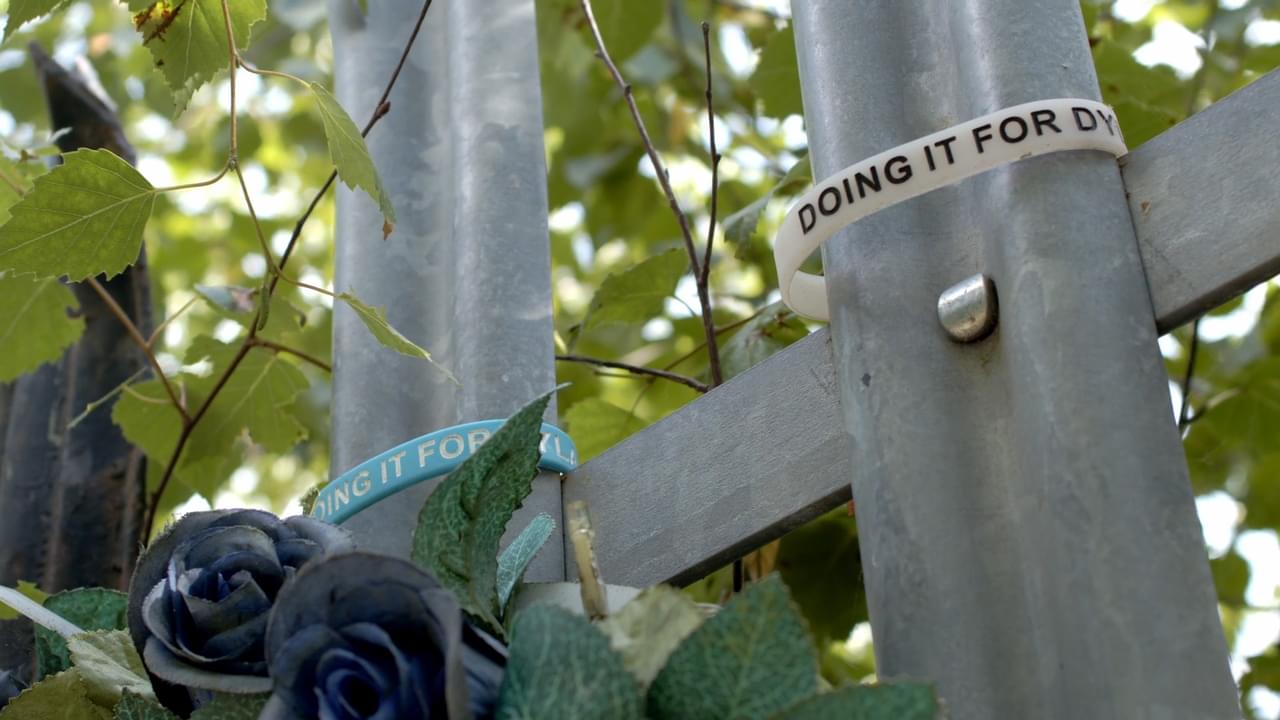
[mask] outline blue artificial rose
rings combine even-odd
[[[19,677],[12,671],[0,671],[0,711],[4,708],[10,700],[18,696],[26,687]]]
[[[161,680],[193,690],[251,693],[267,692],[271,687],[264,650],[264,640],[270,611],[282,587],[304,565],[327,554],[350,550],[354,545],[345,531],[316,519],[299,516],[283,520],[270,513],[254,510],[224,510],[187,514],[147,548],[140,559],[130,587],[128,616],[130,633],[149,671]]]
[[[266,647],[274,693],[259,720],[381,720],[445,718],[452,720],[493,717],[506,659],[506,648],[465,621],[455,597],[429,574],[408,561],[363,552],[333,556],[308,567],[282,591],[271,616]]]

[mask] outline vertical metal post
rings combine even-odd
[[[554,385],[549,248],[540,91],[532,0],[435,1],[420,38],[391,97],[392,110],[369,138],[371,152],[396,207],[399,221],[394,235],[382,242],[378,209],[364,196],[339,188],[336,272],[338,290],[353,289],[368,302],[387,306],[390,322],[454,372],[463,385],[459,390],[427,363],[399,356],[375,343],[355,315],[341,307],[334,310],[333,474],[414,436],[456,423],[505,416]],[[359,116],[371,109],[395,64],[421,0],[387,0],[370,4],[368,16],[361,15],[352,0],[330,0],[338,98]],[[434,483],[425,483],[372,506],[347,522],[365,547],[406,555],[418,511]],[[539,477],[534,493],[511,526],[518,531],[527,515],[543,511],[561,521],[558,478]],[[542,552],[527,576],[535,581],[563,579],[563,559],[557,536]]]
[[[882,212],[838,235],[823,249],[841,402],[857,471],[852,479],[879,670],[884,677],[906,675],[935,681],[954,718],[1226,718],[1240,715],[1182,450],[1172,420],[1152,309],[1116,162],[1103,154],[1076,152],[1026,160]],[[1099,97],[1077,0],[921,0],[904,4],[858,0],[796,0],[793,5],[805,109],[815,173],[819,178],[895,145],[1005,106],[1048,97]],[[999,324],[992,336],[968,346],[950,341],[936,316],[940,292],[978,271],[992,277],[999,296]]]

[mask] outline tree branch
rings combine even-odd
[[[622,370],[637,375],[641,375],[664,379],[682,384],[704,393],[710,390],[709,386],[691,377],[672,372],[615,361],[576,355],[556,355],[555,359],[558,361],[579,363]]]
[[[132,341],[137,345],[156,374],[176,410],[186,423],[190,419],[184,405],[179,398],[161,367],[147,339],[143,337],[136,325],[104,287],[98,282],[96,278],[91,276],[84,281],[99,296],[115,318],[119,321]]]
[[[149,539],[153,530],[160,499],[172,478],[178,461],[195,428],[253,346],[266,343],[257,337],[257,323],[249,328],[247,335],[236,354],[223,372],[202,404],[184,425],[174,449],[167,463],[160,482],[150,499],[143,537]],[[366,135],[378,121],[390,111],[388,98],[398,78],[421,28],[433,0],[425,0],[409,39],[376,107],[361,135]],[[296,225],[285,250],[268,285],[263,302],[269,302],[304,225],[336,178],[336,168],[326,181]],[[229,65],[233,80],[238,62],[227,0],[222,0],[223,17],[227,32],[230,51]],[[234,92],[231,97],[230,112],[232,119],[232,148],[235,147],[235,123],[236,109]]]
[[[253,345],[270,349],[277,352],[290,354],[319,368],[328,372],[332,373],[332,366],[328,363],[302,350],[281,344],[264,338],[255,337],[251,340]]]
[[[717,216],[718,168],[721,158],[716,146],[712,86],[712,68],[710,48],[710,24],[704,21],[701,26],[704,44],[706,83],[705,95],[707,107],[709,142],[712,170],[709,212],[710,216],[703,262],[696,283],[702,310],[702,316],[713,388],[723,383],[723,374],[709,296],[709,278]]]
[[[633,95],[632,87],[624,78],[609,54],[605,45],[592,9],[591,0],[579,0],[597,48],[597,55],[604,63],[622,92],[635,126],[639,134],[660,186],[679,225],[686,250],[690,260],[691,270],[695,277],[699,276],[700,266],[687,217],[680,207],[669,181],[669,172],[661,160],[648,132]]]

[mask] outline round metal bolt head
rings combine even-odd
[[[957,342],[965,343],[978,341],[990,335],[997,323],[998,303],[994,282],[984,274],[976,274],[946,289],[939,297],[937,308],[939,321],[951,339]]]

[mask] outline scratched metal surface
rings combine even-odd
[[[335,475],[381,451],[419,435],[457,423],[505,416],[554,385],[549,252],[540,88],[533,0],[436,0],[391,99],[392,111],[370,135],[369,145],[385,186],[390,190],[399,220],[395,233],[384,243],[378,209],[364,194],[338,188],[336,289],[353,290],[368,303],[386,306],[391,324],[430,352],[463,382],[459,390],[427,363],[398,355],[378,345],[349,308],[335,308],[332,470]],[[371,4],[367,18],[348,0],[330,0],[338,97],[361,123],[366,118],[390,76],[421,5],[420,0],[389,0]],[[366,547],[406,555],[420,506],[434,484],[425,483],[370,507],[346,523]],[[560,521],[559,478],[544,475],[513,525],[517,530],[532,513],[547,512]],[[558,534],[530,568],[529,579],[563,579],[563,561]]]
[[[828,332],[822,329],[629,439],[571,473],[564,486],[565,501],[587,500],[596,534],[596,549],[603,579],[608,583],[641,586],[660,581],[680,583],[694,580],[849,498],[847,440],[840,423]]]
[[[1280,114],[1280,70],[1272,72],[1133,151],[1120,163],[1160,330],[1165,333],[1261,282],[1280,273],[1280,143],[1276,139],[1276,119]]]
[[[931,679],[955,718],[1238,718],[1239,709],[1180,439],[1172,421],[1167,383],[1139,252],[1116,161],[1101,153],[1060,153],[1018,162],[875,214],[832,239],[824,248],[836,376],[852,459],[851,474],[879,673]],[[1076,0],[922,0],[911,3],[837,0],[792,3],[814,174],[822,177],[878,151],[1000,108],[1048,97],[1098,98],[1098,84]],[[992,276],[1000,299],[1000,322],[992,337],[969,346],[950,342],[936,319],[939,292],[978,271]]]

